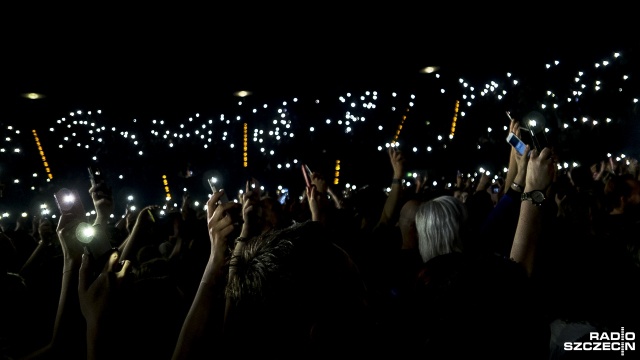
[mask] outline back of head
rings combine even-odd
[[[629,205],[637,205],[640,194],[640,185],[636,179],[630,174],[620,175],[612,176],[607,182],[605,186],[604,191],[607,208],[610,211],[616,209],[624,210],[624,206]]]
[[[419,248],[423,261],[425,262],[436,256],[458,251],[462,251],[462,244],[464,227],[468,217],[465,205],[459,200],[452,196],[447,195],[437,197],[423,203],[418,207],[416,215],[416,224],[419,240]]]
[[[593,189],[594,183],[593,176],[589,167],[583,166],[579,166],[571,169],[568,174],[571,182],[576,190],[581,191],[589,191]]]
[[[426,357],[441,359],[475,358],[479,357],[521,359],[546,359],[549,341],[548,326],[535,294],[534,289],[522,266],[507,258],[495,255],[468,255],[452,253],[432,260],[426,264],[420,279],[428,280],[418,286],[413,311],[412,326],[408,327],[418,347],[422,348]]]
[[[291,222],[284,210],[284,206],[275,198],[271,197],[262,197],[260,200],[262,211],[263,231],[271,229],[277,229],[282,228],[288,226]]]
[[[326,236],[322,225],[316,222],[307,221],[267,232],[246,242],[242,250],[232,263],[236,275],[230,278],[225,294],[233,305],[229,316],[230,322],[225,325],[231,338],[239,336],[243,339],[251,338],[258,352],[273,351],[284,353],[292,349],[329,349],[351,344],[355,339],[355,334],[362,334],[361,324],[366,310],[365,291],[358,269],[346,252],[337,246]],[[284,350],[282,342],[288,344]]]

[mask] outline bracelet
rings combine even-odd
[[[392,180],[392,184],[402,184],[402,179],[398,179],[394,178]]]
[[[512,182],[511,187],[520,192],[523,192],[523,186],[520,185],[514,182]]]

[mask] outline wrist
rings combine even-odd
[[[511,183],[511,188],[516,191],[521,193],[522,192],[524,191],[524,186],[521,185],[521,184],[514,181],[514,182]]]
[[[97,215],[96,220],[95,218],[93,226],[100,225],[107,225],[109,220],[109,217],[107,216]]]

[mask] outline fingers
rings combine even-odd
[[[91,255],[86,252],[83,253],[80,267],[79,272],[79,279],[78,290],[82,293],[88,289],[92,281],[91,276],[91,271],[92,263]]]
[[[316,193],[317,190],[315,185],[310,186],[312,187],[307,187],[306,190],[306,194],[308,199],[315,199]]]
[[[119,279],[123,279],[130,271],[131,267],[131,261],[129,260],[124,260],[121,266],[121,270],[116,273],[116,277]]]
[[[125,260],[119,263],[120,255],[117,250],[113,251],[108,261],[105,265],[103,272],[107,273],[111,273],[115,274],[116,279],[120,281],[128,274],[131,264],[130,260]],[[119,268],[119,271],[114,271]]]
[[[544,160],[551,160],[552,158],[553,153],[551,149],[546,147],[536,156]]]
[[[233,220],[229,214],[224,214],[226,215],[214,223],[209,228],[209,232],[213,239],[218,237],[216,236],[220,236],[223,238],[227,236],[232,232],[234,228],[233,224]]]
[[[530,145],[525,145],[525,148],[523,152],[523,155],[519,154],[516,150],[515,153],[516,159],[518,159],[518,161],[524,161],[525,165],[529,160],[531,155],[532,155]]]
[[[224,194],[224,190],[221,189],[214,192],[207,202],[207,218],[211,218],[217,206],[220,199]]]
[[[103,272],[110,272],[114,270],[118,261],[119,256],[118,251],[113,251],[110,256],[103,270]]]

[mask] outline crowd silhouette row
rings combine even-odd
[[[612,352],[579,353],[565,349],[564,343],[588,340],[590,332],[637,331],[639,323],[640,247],[640,173],[635,158],[628,163],[595,160],[589,165],[560,170],[553,148],[534,149],[528,144],[522,156],[505,142],[504,156],[510,162],[505,177],[494,181],[484,173],[476,183],[459,172],[448,188],[432,188],[420,177],[410,187],[403,182],[406,161],[400,148],[388,147],[389,162],[373,169],[371,176],[388,177],[390,192],[366,187],[348,194],[336,192],[322,174],[314,172],[302,198],[290,197],[284,202],[260,190],[259,179],[249,178],[238,201],[223,201],[224,190],[213,191],[204,209],[192,207],[186,193],[180,208],[167,208],[165,215],[155,203],[114,218],[113,188],[105,181],[94,182],[88,190],[96,215],[89,224],[77,189],[56,192],[60,213],[58,220],[40,216],[3,228],[0,234],[0,347],[3,359],[186,359],[263,356],[294,358],[361,357],[385,354],[433,359],[477,357],[519,359],[563,359],[610,356]],[[511,120],[509,132],[520,135],[519,121]]]

